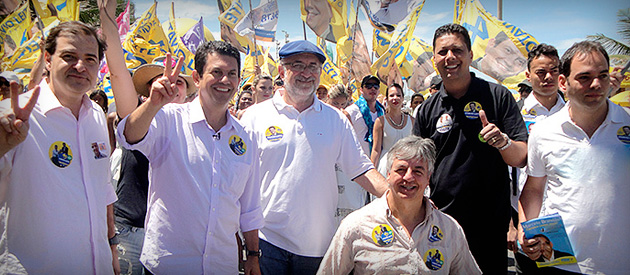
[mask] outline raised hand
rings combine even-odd
[[[483,140],[487,141],[489,145],[494,147],[499,148],[504,145],[508,142],[503,136],[499,128],[494,124],[489,122],[486,115],[484,110],[480,110],[479,117],[482,123],[482,129],[479,134],[483,139]]]
[[[174,100],[177,96],[179,91],[178,90],[176,84],[183,62],[184,58],[182,57],[179,58],[174,69],[173,70],[172,65],[171,54],[167,52],[165,62],[165,67],[163,75],[154,81],[151,86],[149,99],[151,103],[160,107]]]
[[[19,107],[19,86],[15,81],[11,81],[10,85],[11,103],[11,112],[3,114],[0,118],[0,156],[3,156],[7,152],[25,140],[28,134],[29,125],[28,124],[28,120],[33,109],[37,101],[40,91],[39,86],[35,86],[30,99],[24,107]]]

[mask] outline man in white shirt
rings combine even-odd
[[[19,100],[24,102],[31,98],[27,107],[18,108],[17,83],[12,84],[11,104],[8,100],[0,102],[2,113],[12,113],[0,119],[5,132],[16,132],[2,139],[0,166],[1,199],[10,210],[6,230],[8,251],[16,256],[29,274],[55,273],[74,274],[112,274],[118,267],[118,261],[112,261],[112,256],[117,259],[116,242],[112,203],[117,199],[109,180],[109,146],[105,115],[100,106],[90,100],[86,94],[96,84],[99,65],[106,47],[94,28],[77,21],[62,22],[50,31],[45,44],[44,61],[49,74],[33,91],[19,96]]]
[[[608,100],[612,79],[620,77],[609,75],[609,57],[599,42],[584,41],[575,44],[565,52],[561,60],[559,85],[569,98],[567,105],[555,114],[536,124],[531,133],[528,144],[528,154],[527,179],[520,198],[519,211],[519,220],[524,221],[557,212],[562,217],[578,263],[553,267],[554,274],[624,274],[630,267],[627,258],[630,242],[625,236],[630,225],[630,202],[627,198],[630,190],[627,180],[630,176],[630,139],[623,132],[623,128],[630,125],[630,112]],[[519,225],[519,242],[530,259],[538,259],[542,253],[542,240],[538,238],[525,239]],[[541,207],[545,191],[547,196],[542,214]]]
[[[361,95],[357,101],[346,108],[346,110],[350,115],[351,121],[357,137],[360,141],[361,147],[364,153],[369,157],[371,153],[372,149],[373,136],[372,135],[374,123],[378,117],[384,115],[385,111],[383,106],[377,101],[377,97],[379,94],[380,80],[375,75],[366,75],[361,82]]]
[[[325,57],[317,46],[307,41],[294,41],[285,45],[279,52],[280,58],[279,72],[285,81],[285,90],[276,92],[272,99],[250,107],[243,117],[242,122],[253,130],[260,149],[260,169],[262,177],[261,196],[265,225],[260,231],[260,246],[262,251],[261,268],[264,274],[315,274],[337,226],[335,217],[338,195],[335,167],[335,163],[352,179],[374,195],[379,196],[386,190],[385,180],[374,168],[370,161],[362,152],[349,122],[341,112],[314,97]]]
[[[150,169],[145,241],[140,261],[153,274],[238,274],[238,261],[235,234],[239,229],[243,232],[248,253],[245,269],[246,274],[260,274],[259,265],[258,231],[263,224],[260,202],[260,183],[258,171],[258,146],[250,131],[246,131],[243,127],[228,111],[228,103],[235,93],[239,82],[240,58],[238,50],[227,42],[219,41],[209,41],[196,50],[193,77],[199,96],[191,102],[183,104],[169,104],[177,95],[176,82],[181,66],[181,58],[174,71],[168,63],[162,77],[152,83],[150,97],[127,117],[120,122],[118,128],[119,141],[127,149],[140,151],[149,159]]]

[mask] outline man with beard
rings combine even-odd
[[[260,230],[261,266],[263,274],[315,274],[336,229],[337,223],[335,216],[338,194],[335,165],[339,165],[346,175],[374,195],[379,196],[386,190],[385,179],[376,171],[370,161],[361,151],[359,143],[353,132],[352,126],[342,113],[316,98],[315,91],[318,86],[325,55],[316,45],[307,41],[295,41],[287,44],[279,51],[280,61],[279,72],[285,81],[285,92],[275,93],[272,99],[253,106],[243,115],[242,122],[253,130],[260,149],[260,168],[262,180],[261,195],[265,226]]]

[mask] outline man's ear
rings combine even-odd
[[[196,88],[199,88],[200,86],[200,82],[201,78],[198,72],[196,71],[198,70],[193,70],[192,75],[193,81],[195,84]]]
[[[45,66],[46,69],[49,73],[51,70],[51,56],[47,51],[43,51],[44,56]]]
[[[530,76],[529,67],[527,70],[526,68],[525,75],[528,81],[530,81],[531,84]]]
[[[560,74],[559,77],[559,87],[562,92],[566,94],[566,90],[567,92],[568,85],[567,81],[568,81],[567,77],[562,74]]]

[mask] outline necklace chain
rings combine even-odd
[[[400,128],[398,127],[402,127],[402,124],[403,126],[405,120],[403,119],[405,118],[404,113],[401,113],[401,121],[399,124],[395,123],[394,119],[388,116],[389,120],[393,125],[394,126]]]

